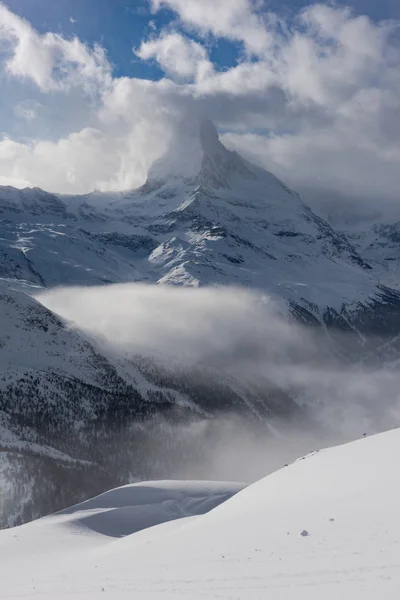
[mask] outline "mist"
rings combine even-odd
[[[140,428],[146,428],[145,451],[150,463],[157,464],[161,456],[168,467],[162,477],[244,480],[255,480],[311,451],[399,426],[400,420],[400,377],[391,366],[382,366],[373,361],[350,360],[334,352],[334,343],[325,330],[317,331],[294,323],[283,306],[264,294],[239,288],[184,288],[135,284],[124,284],[89,288],[58,288],[41,293],[36,299],[67,321],[69,327],[82,331],[109,355],[124,358],[151,357],[170,370],[190,371],[200,365],[210,366],[219,373],[221,380],[228,377],[236,381],[239,388],[250,383],[262,389],[274,385],[285,391],[299,405],[299,418],[271,420],[263,423],[245,419],[229,410],[217,412],[212,419],[200,416],[192,422],[172,423],[162,419],[140,424]],[[125,436],[134,435],[136,426],[121,434],[121,445]],[[161,439],[170,439],[168,448]]]

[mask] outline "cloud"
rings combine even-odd
[[[164,286],[147,286],[140,283],[87,288],[62,288],[46,291],[38,296],[39,302],[69,321],[72,326],[83,330],[125,357],[139,355],[155,357],[171,370],[178,364],[179,372],[206,365],[218,370],[218,378],[236,378],[236,386],[257,385],[261,389],[271,390],[271,381],[292,395],[310,411],[309,417],[328,435],[349,438],[400,425],[399,375],[396,369],[382,368],[378,364],[352,365],[334,358],[327,336],[290,323],[271,299],[263,295],[239,289],[225,288],[183,288]]]
[[[177,33],[166,33],[157,38],[142,42],[141,47],[134,52],[142,59],[145,60],[155,59],[166,73],[172,76],[182,80],[202,79],[214,70],[212,65],[208,59],[206,49],[199,44]]]
[[[364,204],[367,209],[375,204],[380,209],[398,203],[398,194],[399,176],[398,167],[400,156],[398,142],[392,143],[383,140],[366,139],[366,132],[358,132],[346,127],[346,123],[338,120],[335,127],[324,128],[310,127],[294,134],[286,134],[266,136],[254,134],[225,134],[222,141],[229,147],[235,149],[244,156],[269,170],[295,188],[313,196],[313,200],[316,205],[329,201],[336,193],[351,202]]]
[[[258,347],[272,337],[288,344],[294,341],[294,332],[289,325],[267,316],[279,313],[271,299],[239,289],[223,288],[212,290],[205,288],[181,288],[170,286],[155,286],[136,284],[118,284],[111,286],[83,288],[60,288],[39,294],[39,300],[49,308],[75,323],[79,327],[103,336],[116,347],[136,353],[169,355],[192,364],[205,360],[211,355],[239,354],[244,356],[243,347]],[[267,344],[271,355],[275,354],[276,346]]]
[[[42,108],[40,103],[34,101],[26,100],[19,103],[14,106],[14,114],[18,117],[24,120],[29,121],[34,120],[37,116],[38,112]]]
[[[267,52],[270,48],[274,38],[267,29],[271,16],[256,9],[258,5],[250,0],[231,0],[227,1],[205,0],[151,0],[152,12],[157,12],[163,8],[167,8],[176,12],[184,25],[190,27],[199,33],[205,36],[210,33],[217,38],[224,38],[229,40],[243,43],[248,52],[258,55]]]
[[[321,190],[374,202],[397,202],[399,182],[397,170],[400,142],[400,53],[397,24],[393,22],[375,22],[344,7],[321,4],[310,5],[287,22],[277,15],[264,11],[263,3],[246,0],[151,0],[153,14],[168,8],[175,17],[165,28],[138,43],[135,51],[142,61],[156,61],[166,75],[159,81],[113,76],[106,52],[100,46],[88,47],[77,38],[67,39],[53,33],[39,34],[25,21],[0,4],[0,34],[4,76],[8,86],[18,86],[21,97],[14,105],[15,117],[29,119],[34,132],[28,139],[17,138],[6,130],[0,145],[0,168],[3,179],[28,181],[54,191],[86,192],[98,187],[105,190],[137,186],[144,181],[149,165],[165,148],[175,123],[192,115],[206,115],[225,131],[224,141],[274,172],[295,188]],[[227,70],[211,62],[209,50],[220,38],[239,44],[239,63]],[[22,103],[27,97],[40,104],[40,120]],[[63,119],[56,111],[57,106],[64,106]],[[29,95],[23,96],[23,85],[28,86]]]
[[[3,140],[0,144],[0,162],[7,166],[12,178],[23,180],[27,173],[30,179],[34,177],[37,186],[52,190],[73,191],[76,187],[78,178],[81,188],[94,186],[101,189],[103,183],[102,176],[109,177],[118,172],[119,160],[110,151],[108,137],[101,131],[95,129],[87,128],[77,133],[70,134],[67,138],[59,140],[55,142],[43,140],[35,143],[34,145],[20,144],[8,139]],[[112,186],[109,180],[108,185]]]
[[[17,16],[0,3],[0,41],[7,42],[5,67],[8,73],[13,76],[32,80],[42,91],[67,90],[74,86],[83,86],[87,92],[97,93],[98,86],[104,85],[110,78],[110,68],[104,50],[97,45],[90,49],[77,38],[67,40],[61,36],[50,32],[42,35],[36,32],[27,21]]]

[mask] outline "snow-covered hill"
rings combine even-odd
[[[158,483],[116,490],[70,510],[15,529],[0,532],[2,582],[0,598],[47,598],[92,600],[108,597],[118,600],[129,597],[175,599],[185,597],[193,599],[250,600],[269,597],[298,600],[374,599],[381,597],[390,600],[397,599],[400,580],[398,505],[400,501],[400,489],[393,462],[400,450],[400,429],[312,454],[244,489],[203,516],[193,516],[151,527],[155,522],[169,521],[171,515],[185,517],[205,512],[204,503],[218,504],[214,497],[238,491],[239,487],[183,483]],[[117,536],[112,537],[112,527],[116,523]]]

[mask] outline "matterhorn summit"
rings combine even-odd
[[[204,119],[196,119],[182,122],[175,130],[167,150],[150,168],[148,174],[148,181],[166,182],[173,179],[181,179],[219,188],[223,187],[230,188],[229,177],[235,173],[251,179],[256,177],[257,167],[253,166],[253,170],[247,166],[247,162],[235,152],[229,150],[221,143],[216,129],[212,121]]]
[[[197,119],[191,120],[187,119],[179,124],[176,128],[173,134],[166,152],[150,167],[148,175],[148,180],[155,180],[164,181],[171,177],[179,177],[187,179],[197,177],[200,173],[206,160],[217,160],[229,153],[219,140],[218,134],[212,122],[207,120],[201,120]]]

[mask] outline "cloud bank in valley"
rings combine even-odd
[[[171,367],[177,363],[188,370],[194,365],[210,365],[224,373],[237,377],[241,382],[250,381],[263,385],[272,381],[294,395],[298,402],[308,407],[314,420],[337,440],[360,436],[365,433],[400,425],[400,382],[398,373],[389,367],[383,368],[376,364],[352,366],[333,358],[325,333],[317,333],[289,322],[278,306],[269,298],[261,294],[233,288],[182,288],[136,284],[124,284],[89,288],[60,288],[41,293],[39,299],[43,304],[69,321],[74,326],[104,341],[115,351],[130,356],[137,354],[157,357]]]
[[[400,56],[397,22],[375,22],[342,6],[313,4],[286,19],[249,0],[210,1],[206,0],[149,0],[150,19],[167,9],[176,17],[163,29],[155,29],[132,50],[138,60],[156,63],[165,75],[158,81],[115,76],[105,50],[99,45],[90,47],[77,38],[69,39],[52,32],[40,33],[0,2],[0,71],[15,122],[29,124],[30,140],[5,133],[0,143],[0,184],[37,185],[52,191],[79,193],[97,188],[108,190],[136,187],[144,181],[149,164],[162,153],[177,121],[184,115],[206,115],[215,121],[223,133],[223,141],[271,170],[295,187],[324,189],[373,202],[377,198],[393,202],[398,198],[398,168],[400,140]],[[221,39],[239,47],[239,59],[236,65],[223,70],[212,59],[212,48]]]

